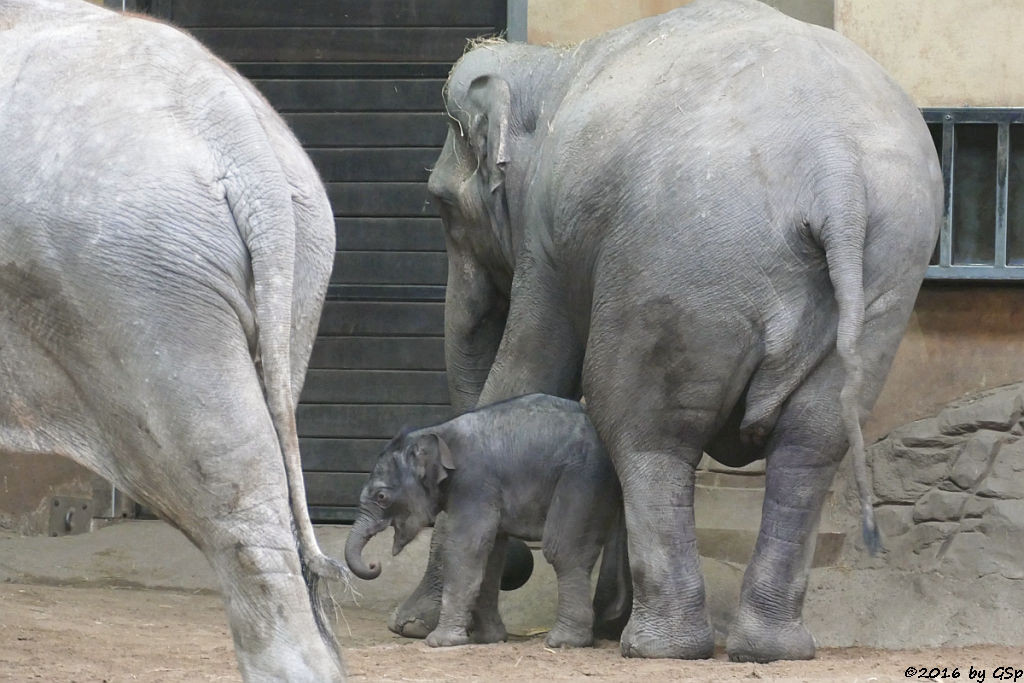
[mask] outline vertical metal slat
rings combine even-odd
[[[942,140],[942,157],[941,162],[944,188],[945,208],[944,221],[940,232],[939,253],[939,267],[949,267],[952,262],[953,188],[956,141],[955,136],[955,127],[951,117],[948,113],[944,118]]]
[[[995,268],[1005,268],[1007,264],[1007,230],[1009,157],[1010,153],[1009,134],[1009,122],[1000,122],[998,128],[996,157],[995,228]]]

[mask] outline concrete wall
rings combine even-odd
[[[612,3],[601,0],[528,0],[528,42],[539,44],[561,44],[577,42],[621,25],[649,16],[666,12],[689,3],[692,0],[622,0]],[[768,4],[801,20],[831,27],[833,20],[833,9],[831,0],[764,0]]]
[[[919,295],[907,332],[902,342],[885,386],[865,430],[865,436],[869,442],[881,437],[896,427],[916,419],[933,415],[947,403],[966,394],[1024,380],[1024,285],[997,286],[926,284]]]
[[[50,501],[55,496],[64,496],[91,499],[93,494],[92,483],[95,477],[90,471],[63,457],[50,455],[44,456],[0,455],[0,528],[26,534],[44,534],[48,531],[50,512]]]
[[[1024,5],[1017,0],[835,0],[835,28],[865,49],[912,95],[919,106],[1024,106],[1024,61],[1020,55],[1024,25]]]

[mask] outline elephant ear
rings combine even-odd
[[[437,442],[440,458],[443,469],[448,470],[454,470],[455,466],[451,451],[445,440],[440,435],[435,435]]]
[[[477,151],[480,167],[489,191],[493,193],[501,189],[504,184],[506,167],[509,161],[509,123],[511,107],[511,94],[508,82],[496,76],[484,75],[473,80],[468,90],[468,105],[466,109],[469,116],[469,137],[471,146]]]
[[[469,124],[467,133],[470,145],[477,157],[478,166],[487,190],[485,202],[491,225],[497,239],[509,263],[514,261],[505,187],[506,168],[510,162],[510,147],[511,91],[508,82],[494,74],[476,77],[470,84],[464,109],[468,116]]]
[[[434,482],[439,483],[448,477],[447,470],[455,469],[451,452],[446,442],[439,435],[431,433],[419,438],[413,449],[412,455],[413,459],[413,469],[418,480],[426,484],[428,475],[434,475]],[[440,465],[432,468],[433,464]]]

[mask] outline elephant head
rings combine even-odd
[[[451,402],[459,412],[475,406],[503,336],[517,254],[522,238],[522,194],[528,180],[521,160],[529,160],[540,137],[538,119],[549,83],[546,76],[554,63],[552,49],[490,40],[465,54],[453,68],[443,92],[450,127],[442,152],[431,173],[428,188],[438,206],[444,225],[449,262],[445,314],[445,346]]]
[[[435,433],[402,433],[391,441],[378,458],[369,479],[361,491],[359,514],[348,537],[345,552],[346,562],[355,575],[363,579],[373,579],[380,575],[380,567],[374,564],[367,565],[362,558],[362,551],[369,539],[390,525],[394,528],[393,556],[398,554],[426,526],[432,523],[443,506],[442,483],[455,468],[450,449],[442,437]]]

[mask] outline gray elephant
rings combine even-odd
[[[619,484],[614,470],[593,427],[579,403],[544,395],[528,395],[482,408],[439,425],[397,435],[381,453],[360,495],[360,512],[346,543],[345,558],[354,574],[367,580],[378,577],[381,567],[363,561],[362,551],[369,538],[393,525],[395,556],[443,510],[448,514],[448,533],[443,546],[443,599],[438,625],[426,638],[430,646],[445,646],[506,640],[506,632],[498,611],[499,580],[508,536],[542,542],[543,554],[556,572],[558,587],[557,623],[546,638],[550,647],[582,647],[593,643],[596,610],[600,623],[612,623],[628,617],[629,592]],[[589,576],[604,547],[601,572],[619,581],[615,595],[597,594],[592,607]]]
[[[316,590],[319,577],[347,577],[346,570],[319,551],[306,509],[294,418],[333,259],[334,229],[329,203],[316,171],[284,123],[250,84],[182,32],[148,19],[120,15],[74,0],[0,0],[0,371],[0,453],[65,455],[92,469],[175,525],[205,553],[221,583],[240,668],[245,680],[336,681],[343,677],[338,649]]]
[[[491,41],[476,46],[456,63],[444,90],[450,132],[428,183],[445,223],[449,262],[446,311],[446,355],[451,396],[460,410],[531,392],[587,398],[589,412],[617,470],[623,490],[634,591],[633,613],[620,642],[626,656],[708,658],[714,649],[694,531],[694,471],[703,451],[729,466],[766,458],[766,490],[761,527],[726,647],[732,660],[812,658],[815,644],[801,617],[814,532],[825,494],[841,459],[849,448],[860,487],[867,544],[877,546],[859,421],[877,397],[909,316],[938,232],[942,211],[942,182],[932,139],[915,105],[873,60],[839,34],[790,19],[756,0],[698,0],[678,10],[634,23],[568,49]],[[391,628],[413,634],[438,620],[437,557],[419,588],[391,617]]]

